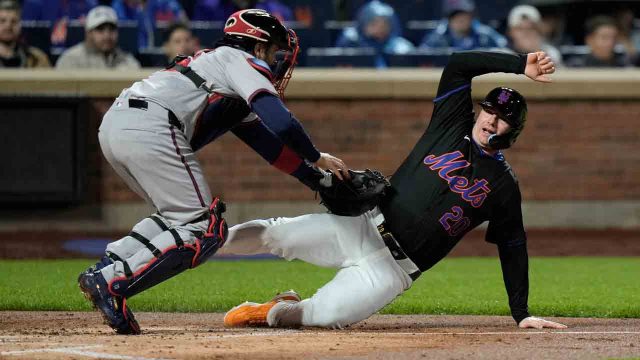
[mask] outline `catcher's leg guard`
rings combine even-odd
[[[96,263],[88,268],[79,275],[92,273],[112,264],[116,261],[120,261],[120,259],[127,258],[132,255],[140,249],[145,247],[148,241],[169,228],[168,223],[161,215],[156,213],[142,220],[136,224],[128,235],[114,242],[108,244],[104,256]]]
[[[215,253],[224,243],[228,230],[226,223],[221,214],[226,210],[225,204],[219,198],[215,198],[209,208],[209,224],[205,233],[194,234],[196,242],[192,245],[185,243],[178,231],[172,228],[158,236],[172,236],[176,245],[167,247],[162,251],[158,250],[154,252],[155,258],[140,270],[134,273],[129,269],[125,277],[119,277],[112,280],[109,284],[109,291],[115,295],[127,298],[132,296],[156,285],[182,272],[187,269],[196,267]],[[126,270],[128,267],[127,262],[123,261]]]

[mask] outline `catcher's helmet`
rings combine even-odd
[[[276,17],[263,10],[257,9],[248,9],[233,13],[227,20],[225,24],[224,31],[225,36],[249,38],[262,42],[270,42],[274,43],[284,50],[290,50],[289,31]]]
[[[502,135],[498,135],[494,134],[489,137],[489,146],[495,150],[508,148],[514,143],[522,131],[526,122],[527,112],[527,105],[523,96],[517,91],[513,89],[505,87],[497,87],[490,91],[485,98],[480,104],[486,112],[497,114],[497,116],[507,122],[511,127],[510,131]]]
[[[224,32],[224,39],[218,44],[233,46],[252,53],[256,42],[273,43],[277,45],[280,50],[277,56],[277,60],[275,64],[270,64],[273,75],[273,83],[281,98],[284,98],[284,92],[292,75],[293,70],[296,64],[299,47],[298,37],[292,29],[287,29],[277,18],[265,11],[260,9],[249,9],[239,11],[231,15],[225,23]]]

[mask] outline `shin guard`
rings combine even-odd
[[[133,274],[124,260],[125,276],[113,279],[109,284],[109,290],[112,294],[128,298],[160,283],[190,268],[194,268],[213,255],[224,244],[228,232],[228,228],[222,214],[226,209],[225,205],[219,198],[215,198],[209,208],[209,222],[206,233],[195,233],[195,244],[185,244],[176,230],[172,228],[167,231],[173,236],[176,244],[161,251],[145,266]]]

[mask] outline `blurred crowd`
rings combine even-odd
[[[495,6],[510,5],[503,14],[490,18],[479,16],[487,7],[483,1],[483,10],[472,0],[410,0],[404,1],[304,0],[0,0],[0,67],[54,67],[63,69],[160,67],[167,65],[176,54],[190,55],[199,49],[209,47],[221,34],[225,19],[235,11],[248,8],[265,9],[299,32],[304,53],[300,60],[302,66],[368,66],[380,68],[396,66],[439,66],[453,50],[496,49],[521,53],[543,50],[549,54],[557,64],[569,67],[623,67],[640,66],[640,32],[633,7],[613,0],[607,10],[581,17],[579,34],[567,30],[567,14],[552,11],[542,12],[527,1],[493,1]],[[428,11],[436,8],[439,13],[411,19],[412,13]]]

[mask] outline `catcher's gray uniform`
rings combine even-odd
[[[123,180],[138,194],[157,209],[157,213],[134,226],[133,231],[149,241],[153,247],[149,247],[138,237],[130,235],[108,245],[106,251],[125,261],[118,261],[102,269],[102,274],[108,283],[116,277],[124,277],[128,271],[134,274],[154,259],[153,246],[161,252],[171,246],[175,246],[175,235],[165,230],[172,227],[186,245],[193,245],[195,241],[192,231],[205,231],[208,219],[205,214],[212,198],[201,168],[190,145],[190,140],[197,125],[197,120],[207,103],[209,92],[244,99],[248,104],[257,93],[265,92],[278,95],[269,79],[256,70],[256,66],[269,66],[246,52],[229,47],[220,47],[213,51],[200,53],[181,63],[188,66],[206,81],[203,87],[197,88],[192,81],[180,72],[169,70],[158,71],[122,92],[105,115],[99,130],[100,145],[106,158]],[[244,120],[249,121],[256,118],[255,114],[251,114]]]

